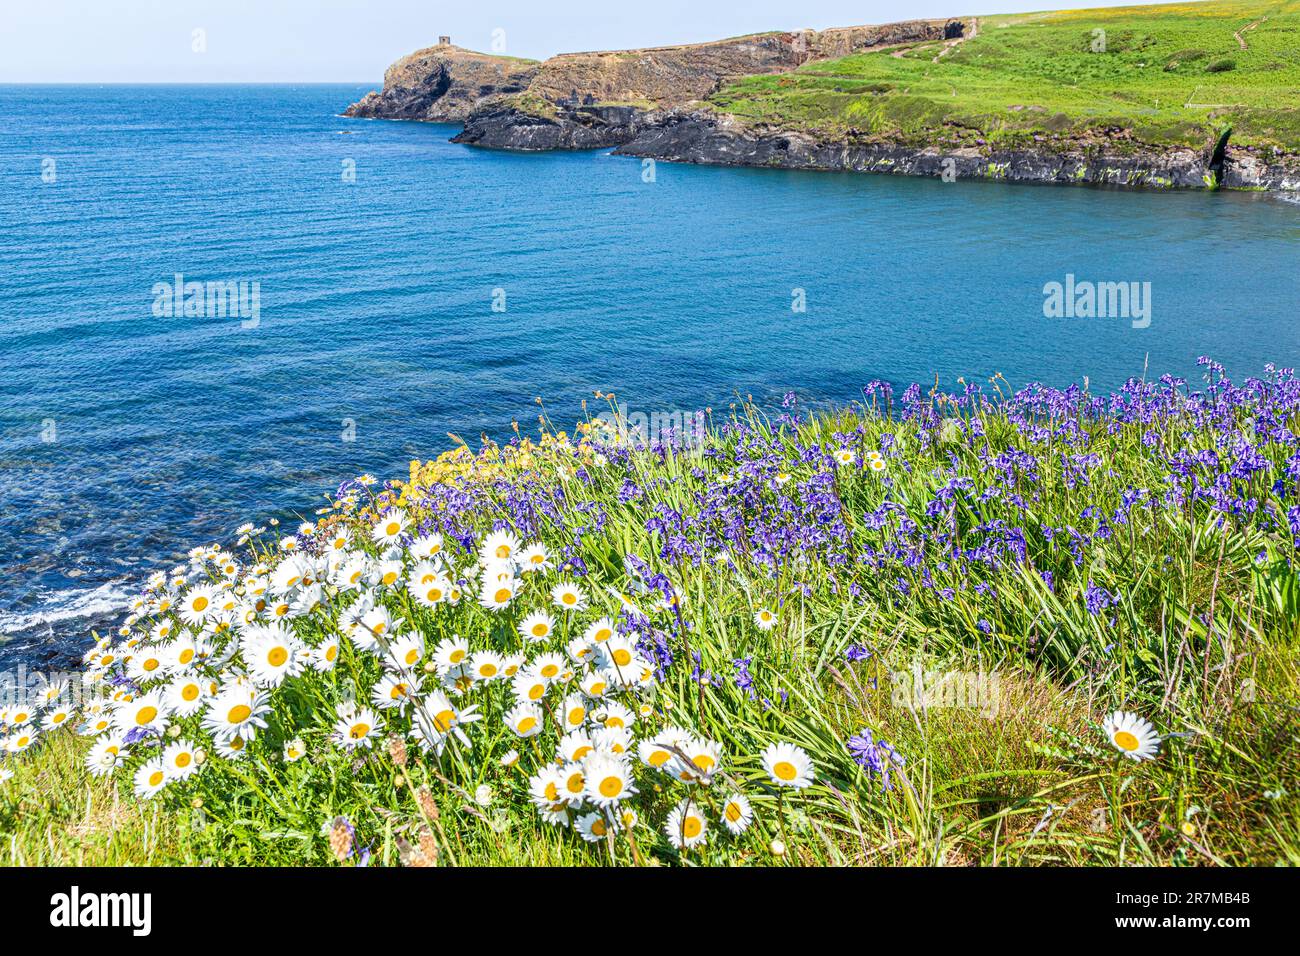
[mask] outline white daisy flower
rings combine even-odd
[[[518,627],[519,634],[527,641],[533,643],[543,643],[551,636],[555,626],[554,619],[547,613],[541,610],[532,612],[523,618]]]
[[[631,773],[625,762],[617,757],[597,753],[588,758],[585,767],[586,789],[585,796],[588,802],[602,808],[614,806],[620,801],[637,792]]]
[[[372,529],[371,535],[374,542],[381,546],[385,546],[399,543],[402,536],[409,526],[410,522],[405,512],[401,509],[391,509],[379,519]]]
[[[193,745],[185,741],[181,740],[167,746],[162,755],[162,761],[165,771],[171,779],[185,779],[197,771],[200,765],[198,756]]]
[[[520,550],[520,542],[516,536],[507,531],[494,531],[486,536],[480,546],[480,559],[483,564],[508,561],[514,559]]]
[[[725,799],[722,810],[722,823],[734,836],[742,833],[749,827],[753,820],[753,810],[747,798],[739,793],[734,793]]]
[[[581,588],[572,582],[565,581],[555,585],[551,592],[551,596],[555,605],[564,611],[580,611],[585,609],[587,605],[587,599]]]
[[[815,771],[811,760],[805,751],[792,744],[780,742],[768,746],[761,754],[760,758],[773,783],[778,786],[804,789],[814,781]]]
[[[703,844],[707,839],[707,821],[696,805],[688,799],[675,807],[669,814],[664,826],[664,831],[673,846],[679,849],[689,849]]]
[[[356,710],[343,704],[339,706],[332,739],[346,749],[368,748],[378,734],[379,716],[367,706]]]
[[[505,722],[516,735],[522,738],[527,738],[535,736],[543,730],[543,717],[541,709],[534,704],[520,703],[513,708],[505,715]]]
[[[1104,722],[1104,730],[1111,744],[1122,753],[1134,761],[1153,760],[1158,756],[1161,739],[1151,723],[1130,712],[1116,711]]]
[[[151,798],[163,789],[171,780],[166,771],[162,757],[158,757],[147,761],[140,766],[135,773],[134,784],[136,794],[143,798]]]
[[[234,685],[220,691],[210,703],[202,724],[220,741],[232,742],[237,737],[246,742],[254,739],[258,729],[268,726],[264,718],[271,708],[266,694],[248,686]]]

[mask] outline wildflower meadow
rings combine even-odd
[[[0,862],[447,866],[476,864],[653,865],[1267,865],[1300,863],[1300,659],[1300,381],[1289,368],[1238,380],[1206,358],[1203,380],[1132,380],[1114,394],[989,382],[951,394],[872,382],[854,407],[805,410],[791,394],[778,409],[745,402],[707,413],[702,435],[657,434],[633,441],[607,418],[587,415],[569,431],[545,412],[507,441],[457,446],[396,480],[350,479],[318,510],[291,520],[251,522],[149,579],[114,633],[89,635],[82,670],[0,710]]]

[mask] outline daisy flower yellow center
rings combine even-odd
[[[146,706],[137,713],[137,724],[142,726],[151,722],[156,718],[158,713],[157,709],[151,706]]]
[[[419,660],[419,651],[413,648],[407,652],[404,659],[406,664],[412,665]]]
[[[616,796],[623,791],[623,782],[618,776],[610,776],[605,778],[600,782],[599,787],[600,793],[607,798],[611,798]]]
[[[394,536],[400,531],[400,522],[392,521],[385,526],[385,533],[389,536]]]
[[[497,667],[491,663],[485,663],[480,668],[480,674],[484,677],[493,677],[497,672]]]
[[[780,780],[791,781],[795,779],[797,775],[796,768],[789,762],[783,761],[775,764],[773,768],[773,772]]]
[[[701,830],[701,823],[698,817],[691,816],[686,818],[682,826],[682,832],[685,837],[689,839],[698,836]]]
[[[575,772],[569,776],[566,782],[566,788],[571,793],[580,793],[584,790],[585,781],[581,772]]]
[[[194,701],[199,696],[199,687],[193,683],[184,687],[181,693],[181,697],[186,701]]]
[[[448,732],[451,728],[456,718],[456,713],[452,710],[448,709],[440,712],[435,716],[434,721],[435,726],[438,731],[444,733]]]
[[[364,738],[369,734],[371,727],[367,723],[362,722],[353,725],[350,729],[349,734],[352,739],[357,740]]]
[[[432,602],[437,602],[441,600],[443,595],[442,589],[434,587],[427,592],[427,599]]]
[[[504,559],[510,556],[511,551],[509,546],[504,544],[498,546],[495,550],[495,556],[499,559]]]
[[[1126,731],[1117,731],[1114,736],[1114,742],[1120,748],[1126,751],[1133,751],[1139,748],[1139,741],[1134,735]]]
[[[667,762],[670,756],[669,752],[665,750],[659,750],[652,753],[649,758],[649,764],[653,767],[658,768]]]
[[[545,623],[537,623],[532,628],[532,634],[536,637],[544,637],[548,633],[549,629]]]
[[[397,571],[389,571],[382,577],[382,583],[386,586],[392,585],[397,579]]]
[[[727,820],[734,823],[740,820],[742,816],[742,812],[740,806],[733,802],[728,804],[725,809],[725,815]]]
[[[528,698],[534,701],[541,699],[544,694],[544,688],[540,685],[535,685],[529,689]]]
[[[559,799],[558,789],[554,781],[546,784],[544,791],[544,793],[547,799],[553,802]]]
[[[205,610],[209,605],[209,600],[204,596],[197,596],[192,603],[192,607],[194,611],[201,612]]]
[[[631,654],[627,649],[619,648],[613,655],[614,662],[620,666],[625,666],[631,662]]]
[[[504,603],[510,600],[511,594],[510,590],[507,588],[499,588],[495,594],[495,600],[499,603]]]
[[[252,712],[250,707],[243,704],[239,704],[232,708],[228,713],[227,719],[229,723],[234,724],[241,723],[249,718]]]
[[[188,664],[193,660],[195,653],[193,649],[186,648],[178,656],[178,661],[182,664]]]
[[[459,664],[465,659],[466,651],[460,649],[456,649],[450,654],[449,659],[453,664]]]
[[[714,766],[715,762],[712,757],[706,754],[700,754],[693,757],[693,762],[696,767],[702,771],[707,772]]]
[[[536,725],[536,718],[530,716],[522,719],[518,726],[518,730],[525,733],[532,730]]]
[[[159,770],[155,770],[150,776],[148,781],[150,786],[156,787],[162,783],[164,778],[164,773]]]
[[[563,594],[561,599],[563,604],[572,605],[576,603],[576,595],[568,591],[567,593]]]
[[[150,658],[143,663],[143,670],[147,672],[152,672],[161,664],[156,658]]]
[[[591,832],[597,836],[605,836],[607,832],[607,828],[603,819],[598,819],[592,823]],[[602,786],[602,793],[603,791],[603,784]]]
[[[182,752],[176,756],[174,762],[175,766],[182,769],[190,765],[192,761],[192,756],[186,752]]]
[[[338,649],[337,645],[332,645],[325,651],[325,659],[330,662],[333,662],[337,657]]]
[[[596,632],[594,640],[597,642],[603,642],[608,640],[612,635],[612,631],[607,628],[602,628]]]
[[[288,656],[288,652],[283,646],[277,646],[271,649],[267,657],[268,663],[275,667],[280,667],[286,663]]]

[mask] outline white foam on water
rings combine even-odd
[[[94,588],[67,589],[54,592],[37,607],[29,611],[15,612],[0,611],[0,636],[15,634],[59,622],[126,612],[133,594],[122,587],[121,582],[108,582]]]

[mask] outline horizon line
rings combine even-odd
[[[0,86],[195,86],[236,85],[365,85],[374,81],[318,80],[223,80],[189,81],[129,80],[98,81],[94,80],[68,81],[27,81],[0,81]]]

